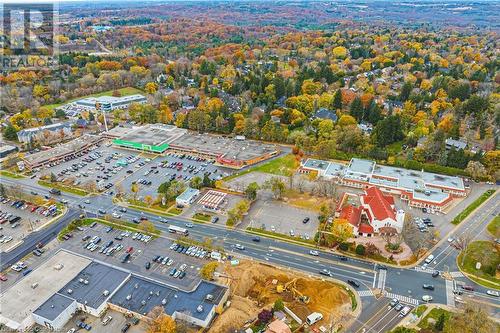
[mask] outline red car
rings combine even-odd
[[[462,289],[470,291],[474,291],[474,287],[472,286],[465,285],[461,286],[462,288]]]
[[[133,247],[129,247],[126,251],[126,253],[132,253],[133,251]]]
[[[6,276],[2,274],[0,274],[0,281],[7,281],[8,280]]]

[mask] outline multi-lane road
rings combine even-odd
[[[329,270],[335,278],[345,281],[351,279],[358,281],[360,286],[357,291],[362,300],[363,310],[361,315],[350,330],[354,332],[386,332],[398,322],[396,311],[380,312],[381,307],[387,308],[387,298],[395,298],[407,305],[415,306],[422,303],[421,297],[428,294],[433,296],[433,302],[455,306],[453,290],[458,281],[467,281],[468,285],[475,286],[475,292],[466,292],[463,298],[470,297],[490,306],[493,315],[498,317],[500,304],[497,298],[486,295],[484,287],[477,285],[463,276],[458,270],[456,263],[458,251],[445,240],[438,245],[432,252],[436,257],[435,261],[426,268],[419,266],[412,268],[397,268],[377,269],[376,265],[368,261],[350,258],[344,262],[339,255],[329,251],[319,251],[319,256],[309,255],[310,248],[300,245],[263,237],[259,242],[253,241],[254,236],[242,230],[229,230],[222,226],[208,223],[196,224],[189,230],[191,238],[201,240],[209,238],[218,245],[224,247],[227,252],[276,265],[292,270],[298,270],[316,275],[321,270]],[[90,216],[96,216],[99,209],[110,213],[121,208],[113,203],[111,197],[104,195],[84,198],[64,193],[60,196],[68,201],[68,213],[56,223],[28,237],[23,244],[10,253],[0,254],[2,270],[30,251],[37,242],[45,242],[56,235],[60,229],[82,212]],[[493,197],[453,232],[453,237],[458,237],[465,233],[479,236],[492,218],[498,214],[500,204],[497,192]],[[145,216],[151,221],[169,238],[168,229],[169,224],[183,227],[188,220],[177,217],[167,217],[168,223],[160,222],[159,216],[149,213],[128,209],[121,219],[129,220]],[[1,178],[3,183],[20,186],[28,191],[35,190],[39,193],[49,192],[29,179],[16,180]],[[433,278],[432,273],[436,269],[442,273],[446,272],[455,279],[448,280],[441,277]],[[435,291],[427,291],[422,288],[423,283],[434,284]],[[385,296],[378,300],[373,295],[374,290]],[[234,244],[241,244],[246,248],[242,251],[235,249]],[[90,204],[85,204],[85,200],[89,200]]]

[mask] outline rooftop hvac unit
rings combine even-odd
[[[82,279],[81,277],[78,281],[80,282],[78,283],[83,283],[84,281],[83,277]]]
[[[207,294],[205,299],[208,301],[212,301],[214,300],[214,296],[211,294]]]
[[[150,291],[149,294],[151,297],[153,295],[153,291]]]
[[[130,294],[126,296],[126,300],[131,300],[132,296],[132,294],[131,296]]]
[[[86,285],[90,284],[89,283],[89,281],[88,280],[84,280],[83,284],[84,283]]]
[[[145,306],[146,305],[146,301],[144,300],[142,300],[141,303],[141,305]]]
[[[137,282],[134,286],[135,289],[138,289],[139,286]]]
[[[72,289],[68,289],[67,292],[68,294],[72,294],[73,292],[73,290]]]
[[[167,301],[166,299],[163,299],[161,302],[162,305],[166,305]]]
[[[203,313],[203,306],[201,305],[200,304],[197,308],[197,312],[201,313],[202,311]]]
[[[104,296],[107,296],[111,293],[107,290],[104,290],[103,293]]]

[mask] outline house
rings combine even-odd
[[[275,320],[269,324],[265,332],[266,333],[291,333],[291,330],[289,326],[284,322],[278,319]]]
[[[467,143],[463,141],[459,140],[456,140],[452,138],[449,138],[445,140],[446,150],[449,150],[453,148],[457,150],[463,149],[461,150],[463,150],[467,147]]]
[[[400,233],[403,228],[405,213],[401,210],[396,210],[394,204],[394,200],[392,196],[383,194],[381,190],[376,187],[369,187],[364,194],[359,196],[359,206],[351,203],[345,204],[353,194],[344,194],[337,211],[338,218],[346,220],[353,228],[353,234],[356,236],[371,236],[375,234],[393,234]]]
[[[188,187],[185,191],[176,198],[176,204],[182,206],[188,206],[193,203],[199,194],[201,192],[197,189],[195,189]]]
[[[326,108],[320,108],[314,113],[313,118],[322,119],[329,119],[333,121],[334,122],[336,122],[338,118],[337,117],[336,113],[334,110],[330,110]]]

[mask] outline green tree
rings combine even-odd
[[[441,313],[437,321],[434,326],[437,331],[443,331],[446,320],[447,319],[444,313]]]
[[[258,191],[260,187],[259,186],[256,182],[253,182],[249,184],[245,190],[245,194],[248,199],[252,201],[256,199],[257,195],[257,191]]]
[[[274,306],[273,307],[274,311],[283,311],[284,309],[284,304],[282,299],[280,298],[278,299],[274,302]]]
[[[398,141],[402,140],[405,137],[402,131],[401,118],[397,115],[392,115],[394,116],[389,116],[378,122],[372,134],[375,142],[379,147],[384,147]]]
[[[3,131],[3,136],[6,140],[13,141],[17,141],[17,132],[13,125],[8,125]]]
[[[190,180],[189,186],[196,189],[200,189],[202,187],[203,183],[202,177],[196,176]]]
[[[285,191],[286,187],[284,182],[282,178],[278,177],[272,177],[272,178],[268,180],[264,183],[263,188],[271,190],[273,193],[275,198],[279,200],[281,199],[283,194]]]
[[[360,244],[357,245],[355,250],[356,254],[363,256],[365,255],[365,253],[366,249],[364,245]]]
[[[333,103],[333,107],[336,109],[342,109],[342,93],[340,89],[338,89],[335,94],[334,96]]]
[[[358,97],[356,97],[352,102],[350,106],[350,114],[359,122],[361,122],[363,120],[364,116],[364,108],[361,99]]]

